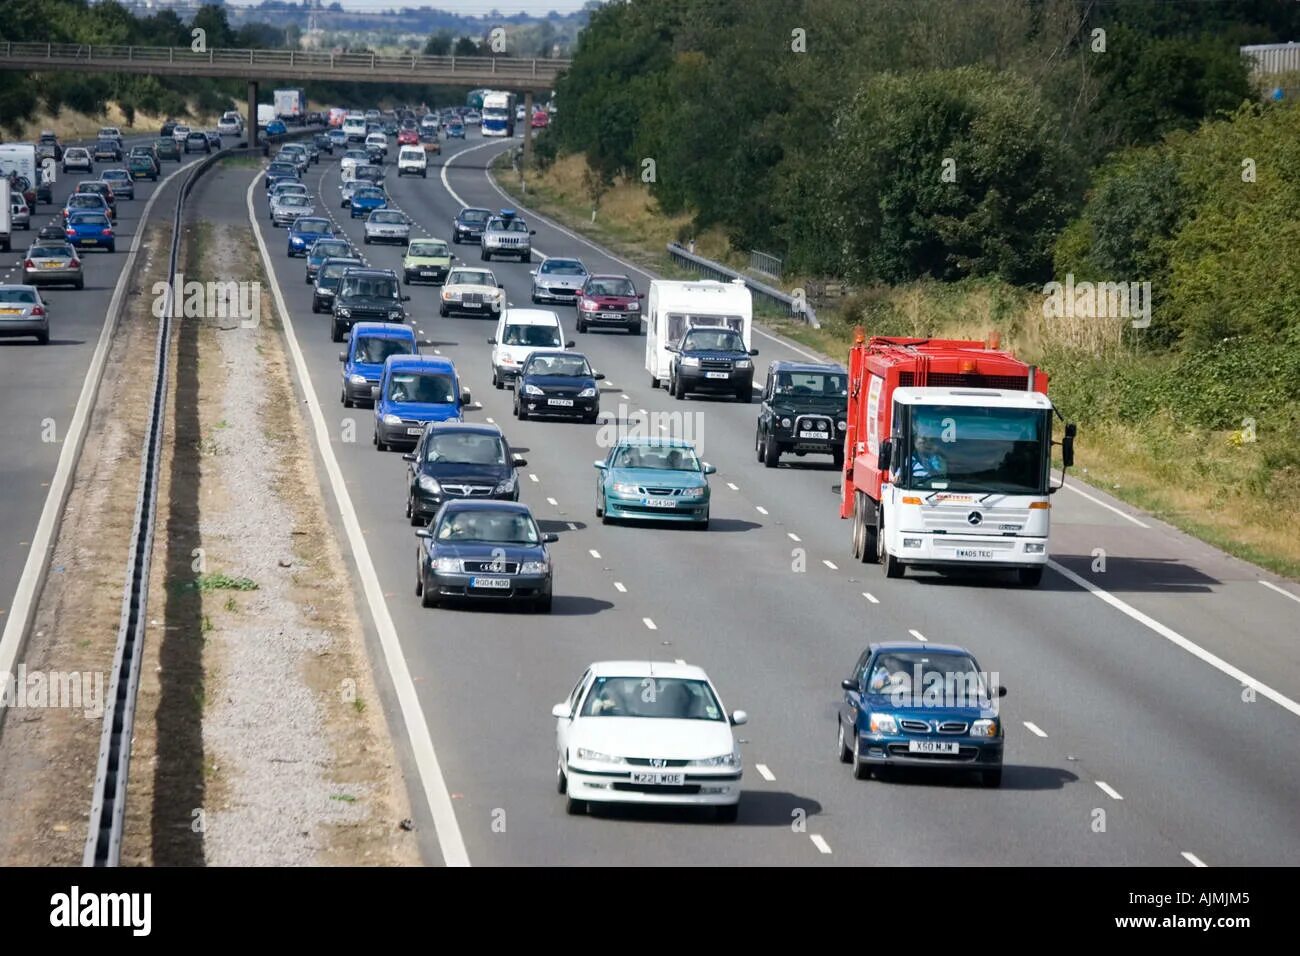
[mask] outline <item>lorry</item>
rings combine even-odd
[[[848,404],[843,456],[840,517],[852,520],[852,555],[863,563],[880,563],[887,578],[901,578],[907,567],[937,569],[1014,570],[1022,587],[1038,586],[1047,562],[1050,512],[1053,416],[1061,417],[1047,396],[1048,376],[998,347],[996,335],[987,342],[917,338],[866,337],[858,328],[848,361]],[[1061,438],[1062,475],[1072,464],[1076,425],[1066,423]]]
[[[485,95],[483,99],[481,132],[484,137],[511,137],[515,136],[516,94],[508,92],[494,91]]]
[[[265,130],[268,124],[277,118],[276,107],[272,104],[265,104],[259,103],[257,106],[257,124],[259,129]]]
[[[305,91],[301,89],[276,89],[273,94],[273,100],[276,117],[290,124],[302,125],[306,122],[307,108],[307,100]]]
[[[647,300],[645,366],[649,374],[651,387],[656,388],[668,381],[673,355],[668,348],[679,342],[686,331],[693,326],[728,327],[739,333],[747,350],[752,347],[753,302],[751,292],[741,278],[725,283],[716,280],[680,281],[655,279],[651,282]]]

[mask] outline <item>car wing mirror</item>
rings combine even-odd
[[[998,694],[999,698],[1006,697],[1008,692],[1007,686],[999,686],[998,690]]]
[[[593,379],[598,381],[603,380],[606,378],[605,374],[597,372],[593,374]]]
[[[571,349],[575,347],[575,343],[572,339],[568,341],[566,341],[565,346],[566,349]]]
[[[338,358],[340,362],[346,362],[347,356],[347,352],[339,352]]]
[[[412,462],[416,461],[416,456],[412,453],[406,453],[402,455],[402,459],[408,462]]]
[[[708,463],[703,463],[702,468],[704,474],[707,475],[715,474],[717,471],[716,467]]]
[[[892,460],[893,439],[886,439],[880,443],[878,454],[877,467],[879,471],[884,472],[888,471]]]
[[[604,461],[594,461],[593,465],[595,469],[604,471],[608,467]]]
[[[559,534],[551,532],[553,533],[545,533],[542,540],[546,543],[554,543],[559,541]]]
[[[855,680],[851,679],[843,679],[840,686],[844,690],[849,691],[853,691],[857,690],[857,684]]]
[[[526,459],[518,455],[514,455],[512,458],[513,467],[518,468],[526,467],[528,463]]]
[[[408,294],[404,295],[402,295],[401,300],[402,301],[406,302],[411,300],[411,296]]]
[[[730,722],[732,726],[740,726],[746,724],[748,721],[748,716],[746,712],[742,710],[734,710],[730,716]]]
[[[570,710],[567,702],[565,702],[554,705],[551,712],[553,717],[559,719],[567,719],[570,715]]]
[[[759,355],[759,350],[755,349],[748,350],[748,355],[752,357]]]
[[[428,528],[421,528],[416,530],[415,535],[419,538],[423,538],[427,539],[432,537],[432,531]]]
[[[379,395],[379,386],[371,386],[370,392],[372,400],[378,399]]]
[[[489,337],[486,342],[491,345],[496,345],[497,341],[495,337]]]

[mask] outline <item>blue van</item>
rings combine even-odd
[[[343,365],[341,401],[345,408],[355,407],[359,403],[369,404],[372,399],[371,389],[378,385],[387,358],[392,355],[418,355],[418,345],[413,328],[402,324],[362,322],[353,326],[347,350],[338,354]]]
[[[446,357],[421,355],[391,355],[385,362],[378,386],[373,390],[375,422],[373,444],[383,452],[394,446],[413,447],[418,441],[427,422],[461,421],[463,411],[482,407],[471,402],[469,389],[462,387],[454,364]]]

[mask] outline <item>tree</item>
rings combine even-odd
[[[429,56],[445,56],[449,54],[452,48],[453,38],[450,32],[444,30],[430,36],[426,42],[423,54]]]

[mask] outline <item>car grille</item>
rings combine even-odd
[[[472,304],[481,304],[483,301],[483,295],[480,293],[466,293],[462,295],[461,303]]]
[[[611,303],[607,304],[597,304],[597,311],[607,312],[626,311],[626,305],[619,303]]]
[[[652,763],[651,758],[626,758],[626,763],[635,766],[654,766],[657,768],[679,768],[684,767],[690,762],[683,759],[664,760],[656,764]]]
[[[1013,530],[1000,528],[1003,523],[1022,530],[1029,520],[1031,512],[1027,509],[999,509],[987,511],[981,510],[976,502],[964,505],[948,504],[932,509],[922,509],[924,529],[963,533],[994,534]],[[971,525],[968,520],[969,515],[978,509],[982,518],[980,525]],[[981,547],[997,547],[997,543],[979,542]]]
[[[953,763],[972,762],[978,757],[978,748],[971,746],[960,746],[958,754],[922,754],[909,752],[907,743],[895,743],[888,746],[889,755],[914,760],[928,760]]]
[[[683,489],[675,488],[663,488],[657,487],[643,486],[639,488],[640,493],[650,496],[657,497],[681,496]]]
[[[491,244],[501,247],[521,247],[527,244],[526,240],[520,238],[508,237],[497,237],[491,240]]]
[[[725,359],[715,359],[703,358],[700,362],[700,368],[705,371],[725,371],[730,372],[732,369],[732,361]]]
[[[388,321],[387,316],[387,310],[366,308],[348,307],[352,322],[356,323],[365,321],[382,322]],[[424,422],[411,422],[412,425],[422,425]]]
[[[915,733],[929,733],[931,728],[927,722],[914,720],[903,719],[899,721],[900,728],[904,731]]]
[[[464,573],[495,574],[514,574],[519,572],[519,562],[505,562],[501,565],[493,567],[491,561],[482,561],[464,560],[463,565]]]
[[[448,496],[457,497],[489,497],[496,487],[492,485],[474,485],[441,483],[441,487]]]
[[[794,431],[796,435],[805,431],[823,431],[834,436],[834,427],[831,420],[823,416],[804,415],[798,417],[795,422]]]
[[[546,290],[549,295],[556,297],[577,298],[577,290],[572,288],[553,286]]]

